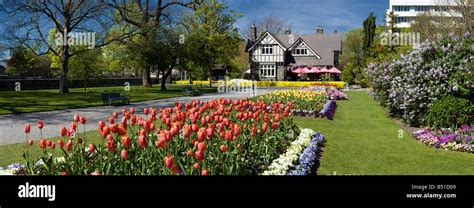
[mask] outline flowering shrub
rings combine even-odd
[[[425,123],[425,115],[428,108],[436,101],[448,95],[453,95],[466,98],[472,97],[473,93],[474,83],[472,67],[472,51],[474,40],[468,32],[462,37],[448,36],[435,42],[423,42],[420,47],[415,49],[406,55],[401,55],[400,60],[395,60],[385,63],[372,64],[368,67],[367,74],[375,91],[382,103],[387,106],[393,115],[401,118],[410,125],[417,126]]]
[[[438,101],[437,101],[430,107],[428,109],[426,116],[426,124],[436,129],[446,127],[456,127],[467,123],[471,124],[474,118],[473,114],[474,108],[473,101],[463,98],[459,98],[450,95]]]
[[[474,129],[467,125],[463,125],[455,131],[448,129],[443,129],[436,131],[434,131],[428,128],[414,132],[414,136],[423,144],[437,148],[442,148],[448,150],[467,152],[473,153],[474,149],[474,143],[472,140]]]
[[[63,138],[55,142],[41,138],[37,143],[44,153],[39,163],[34,166],[29,162],[31,158],[26,157],[28,174],[53,175],[189,175],[254,175],[259,173],[288,148],[292,139],[288,132],[300,132],[290,117],[293,104],[289,102],[285,104],[280,101],[267,104],[259,101],[218,99],[206,102],[194,101],[184,105],[176,102],[174,108],[157,109],[153,108],[147,108],[143,110],[143,117],[136,114],[134,109],[122,110],[122,117],[119,121],[119,113],[113,113],[108,122],[100,121],[98,125],[98,132],[102,137],[102,144],[96,144],[88,143],[86,138],[78,132],[78,123],[85,124],[87,120],[83,117],[75,116],[69,128],[61,127],[59,132]],[[57,145],[62,151],[62,157],[55,157],[50,153]]]
[[[318,165],[318,159],[319,159],[321,155],[321,150],[320,152],[321,145],[324,145],[325,140],[323,135],[319,132],[318,132],[312,136],[313,140],[312,138],[310,145],[304,149],[304,150],[298,159],[298,165],[295,166],[293,170],[289,171],[287,175],[301,176],[310,175],[316,173],[316,169]]]

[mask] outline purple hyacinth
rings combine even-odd
[[[310,145],[304,149],[302,153],[299,157],[298,160],[298,165],[294,167],[296,168],[294,170],[290,171],[287,175],[297,176],[301,176],[310,175],[315,165],[319,155],[318,156],[318,151],[320,146],[325,140],[324,141],[324,136],[319,132],[312,136],[312,139]]]

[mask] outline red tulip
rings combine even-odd
[[[196,159],[201,161],[204,160],[204,153],[201,151],[197,151],[196,153],[195,151]]]
[[[97,171],[95,171],[92,173],[90,174],[93,176],[100,176],[100,172],[96,170]]]
[[[192,131],[196,132],[200,129],[199,128],[197,124],[192,124]]]
[[[25,124],[24,128],[24,132],[27,134],[29,134],[29,133],[31,129],[31,128],[30,124]]]
[[[110,119],[109,117],[109,123],[111,124],[115,124],[115,120],[112,116]]]
[[[173,157],[169,156],[168,156],[164,158],[164,162],[166,167],[171,168],[173,164]]]
[[[266,132],[267,128],[268,128],[268,124],[266,122],[262,124],[262,128],[261,129],[262,133]]]
[[[199,163],[195,163],[193,166],[193,168],[197,170],[200,169],[200,164]]]
[[[237,147],[240,151],[241,146],[240,142],[237,146]]]
[[[207,136],[206,134],[207,138],[212,139],[213,135],[213,133],[214,129],[212,128],[207,128],[206,130]]]
[[[48,140],[46,142],[47,146],[51,147],[52,143],[52,141]]]
[[[60,148],[63,149],[64,145],[64,141],[62,140],[58,140],[58,142],[57,142]]]
[[[150,130],[154,130],[155,128],[155,124],[153,123],[151,123],[149,127]]]
[[[175,165],[174,164],[171,168],[171,172],[174,174],[179,174],[180,173],[180,169]]]
[[[121,158],[124,160],[126,160],[128,156],[128,154],[127,149],[126,151],[125,149],[121,151]]]
[[[84,125],[86,124],[86,118],[84,117],[80,117],[80,123]]]
[[[55,145],[56,147],[55,143],[52,143],[50,147],[52,148],[50,149],[55,149]]]
[[[63,125],[61,128],[60,126],[60,133],[62,137],[65,137],[67,135],[68,131]]]
[[[225,144],[222,144],[220,147],[220,151],[223,153],[225,153],[227,149],[227,148]]]
[[[144,114],[147,115],[148,115],[148,108],[144,108]]]
[[[130,112],[131,114],[135,114],[135,109],[134,108],[130,108]]]
[[[33,145],[33,140],[31,138],[28,142],[28,143],[30,146]]]
[[[74,122],[78,122],[79,121],[79,117],[78,114],[75,114],[73,120]]]
[[[122,136],[122,143],[124,147],[128,149],[129,147],[130,149],[131,144],[131,140],[130,138],[126,136]]]
[[[112,135],[108,134],[106,137],[107,141],[113,141],[114,139]]]
[[[187,151],[187,156],[191,156],[190,157],[194,156],[194,153],[192,149],[191,149]]]
[[[69,140],[66,145],[66,149],[68,152],[71,151],[73,143],[72,144],[72,140]]]
[[[98,124],[100,129],[101,129],[106,125],[104,121],[100,120]]]
[[[91,153],[95,152],[95,148],[94,144],[89,144],[89,152]]]
[[[73,122],[71,122],[69,128],[75,131],[77,130],[77,123]]]
[[[204,142],[200,142],[198,145],[198,150],[204,152],[206,149],[206,143]]]
[[[113,114],[112,114],[114,119],[117,119],[118,117],[118,113],[117,112],[113,112]]]
[[[273,129],[277,129],[278,127],[278,123],[274,122],[273,121],[272,126]]]
[[[115,144],[113,140],[108,140],[106,144],[106,146],[109,152],[113,152],[115,149]]]
[[[38,144],[38,145],[41,149],[45,149],[47,145],[46,140],[42,139],[41,138]]]
[[[233,133],[232,130],[227,130],[225,133],[225,139],[230,142],[231,141],[233,137]]]
[[[62,176],[68,176],[68,173],[64,171],[63,171],[59,174]]]
[[[42,120],[39,120],[37,123],[37,127],[40,129],[42,129],[44,124]]]
[[[140,148],[145,148],[147,145],[147,143],[145,135],[140,135],[138,139],[138,144]]]
[[[251,135],[254,136],[257,134],[257,130],[256,127],[252,127],[251,131]]]
[[[83,143],[83,139],[82,138],[78,138],[78,143],[81,144]]]
[[[197,136],[197,137],[199,141],[203,141],[205,139],[204,134],[204,132],[202,131],[198,131]]]
[[[201,173],[202,176],[208,176],[208,171],[206,170],[202,170]]]

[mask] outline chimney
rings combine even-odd
[[[286,28],[285,33],[285,34],[290,35],[292,32],[290,28]]]
[[[322,26],[318,26],[318,28],[316,30],[316,34],[324,34],[324,30]]]
[[[255,24],[252,24],[251,29],[251,35],[250,35],[253,40],[257,40],[258,37],[256,36],[258,35],[257,32],[257,28]]]

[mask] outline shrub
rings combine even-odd
[[[426,117],[426,124],[431,127],[438,129],[438,128],[453,127],[457,127],[463,124],[470,124],[472,121],[471,115],[473,111],[473,105],[468,99],[451,96],[448,96],[434,103],[428,110]]]

